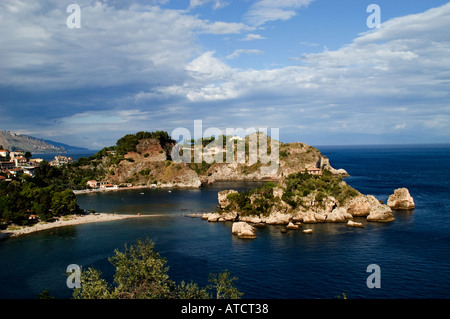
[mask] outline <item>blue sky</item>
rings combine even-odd
[[[342,0],[240,0],[152,0],[142,1],[38,0],[1,0],[0,5],[0,128],[91,149],[112,145],[124,134],[145,131],[165,130],[170,133],[179,126],[193,130],[194,120],[203,120],[203,128],[278,128],[282,142],[300,141],[315,145],[418,143],[450,143],[450,2],[434,0]],[[371,30],[365,22],[371,13],[365,12],[369,4],[377,4],[381,10],[381,28]],[[73,3],[80,5],[81,28],[68,28],[66,8]]]

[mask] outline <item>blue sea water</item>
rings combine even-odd
[[[342,224],[323,224],[307,225],[315,231],[310,236],[295,230],[283,235],[277,225],[258,228],[258,238],[254,240],[241,240],[231,235],[231,223],[209,223],[198,218],[185,217],[189,213],[213,210],[217,204],[217,192],[222,189],[234,188],[240,190],[255,186],[251,183],[222,183],[196,190],[137,190],[79,195],[79,203],[83,208],[106,212],[151,214],[157,216],[66,227],[10,239],[0,242],[0,298],[34,298],[46,288],[57,298],[70,298],[72,291],[66,287],[65,269],[70,264],[78,264],[84,267],[93,266],[102,270],[104,277],[111,280],[114,270],[107,260],[118,249],[123,249],[125,244],[133,243],[137,238],[150,238],[161,255],[167,259],[170,276],[178,282],[191,280],[206,286],[208,274],[226,269],[238,278],[237,285],[247,298],[284,299],[332,299],[345,293],[351,299],[399,299],[450,298],[450,272],[450,145],[406,146],[341,146],[318,147],[321,152],[329,157],[333,167],[346,169],[351,176],[345,180],[364,194],[371,194],[385,202],[395,188],[408,187],[416,205],[415,211],[394,211],[396,221],[387,224],[367,223],[364,218],[356,219],[365,224],[366,228],[349,228]],[[380,288],[368,288],[367,280],[371,273],[366,270],[371,263],[380,266]]]

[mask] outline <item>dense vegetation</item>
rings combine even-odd
[[[125,248],[123,252],[115,249],[115,255],[109,258],[110,263],[115,267],[115,273],[112,284],[101,277],[101,272],[94,268],[82,269],[81,278],[81,287],[74,290],[73,297],[77,299],[209,299],[213,298],[222,299],[239,299],[243,294],[233,285],[237,278],[231,276],[227,270],[219,274],[210,274],[209,279],[210,284],[206,287],[200,287],[194,282],[187,283],[182,281],[179,285],[169,278],[167,262],[154,248],[154,243],[148,239],[144,240],[138,239],[135,244]]]
[[[358,195],[359,192],[345,183],[343,183],[342,177],[334,175],[329,170],[323,170],[323,174],[320,176],[313,175],[306,173],[298,173],[289,175],[285,182],[285,190],[282,199],[294,208],[299,206],[303,206],[302,198],[303,198],[313,193],[316,201],[320,202],[325,198],[329,196],[334,197],[338,202],[342,203],[347,199]]]
[[[40,220],[45,221],[50,221],[53,217],[82,212],[76,202],[76,197],[72,190],[61,187],[54,184],[52,180],[57,179],[58,170],[53,168],[48,169],[48,165],[44,164],[42,168],[38,170],[34,178],[26,176],[21,179],[16,179],[8,183],[0,183],[0,218],[4,223],[8,222],[12,222],[19,225],[26,225],[36,221],[28,218],[31,215],[38,215]]]
[[[259,214],[268,215],[270,207],[276,204],[279,199],[274,197],[273,192],[273,188],[277,185],[272,182],[266,182],[263,186],[242,192],[243,193],[232,193],[227,196],[227,199],[231,202],[224,210],[231,210],[238,209],[242,215],[250,215]]]
[[[118,140],[114,149],[119,155],[123,155],[129,152],[136,152],[136,146],[140,140],[150,138],[159,140],[160,144],[164,147],[165,144],[176,143],[171,138],[168,133],[164,131],[148,132],[141,131],[135,134],[128,134]]]

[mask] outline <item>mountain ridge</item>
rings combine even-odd
[[[0,146],[11,151],[20,150],[24,151],[28,151],[32,153],[67,153],[68,151],[72,151],[87,150],[87,149],[76,147],[61,143],[43,139],[23,134],[19,134],[14,132],[10,130],[0,130]]]

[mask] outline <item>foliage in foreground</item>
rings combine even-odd
[[[187,283],[183,281],[178,285],[169,278],[167,262],[154,248],[154,243],[149,238],[145,240],[138,239],[135,244],[125,248],[123,252],[116,249],[114,255],[108,259],[116,270],[112,284],[101,277],[101,272],[94,268],[83,269],[81,275],[81,288],[75,289],[73,295],[74,299],[210,299],[214,298],[221,299],[240,299],[243,294],[234,285],[237,277],[230,277],[230,273],[226,270],[219,274],[210,274],[209,279],[210,284],[206,287],[200,287],[194,282]]]

